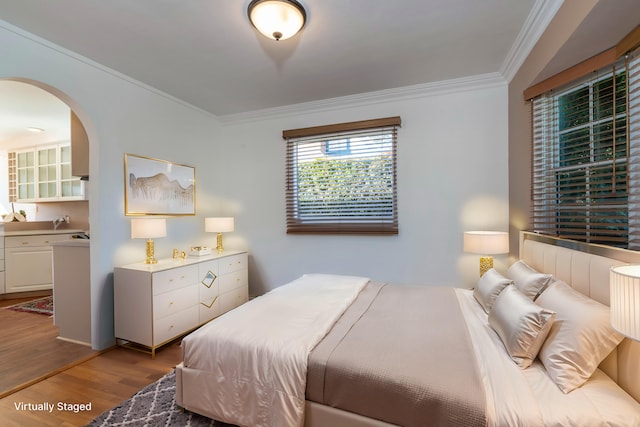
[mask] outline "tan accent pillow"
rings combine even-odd
[[[623,339],[622,335],[614,330],[610,323],[609,307],[589,298],[573,289],[567,284],[558,280],[548,287],[538,298],[537,303],[541,306],[556,312],[556,320],[548,336],[539,353],[539,357],[551,378],[564,393],[568,393],[584,384],[591,376],[598,366]]]
[[[473,294],[475,298],[480,304],[487,314],[490,312],[495,300],[504,288],[509,285],[513,284],[513,280],[508,279],[503,276],[494,269],[492,268],[484,273],[479,280],[474,290]]]
[[[537,297],[541,294],[550,282],[552,275],[538,272],[527,264],[521,259],[510,266],[506,273],[506,277],[513,279],[517,288],[530,299],[535,301]]]
[[[498,296],[488,317],[489,324],[497,332],[509,354],[516,364],[523,369],[529,367],[537,355],[551,328],[555,318],[555,312],[543,308],[532,301],[514,286],[508,286]]]

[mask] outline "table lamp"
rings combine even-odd
[[[157,262],[154,256],[154,243],[153,238],[162,237],[166,237],[166,220],[163,218],[137,218],[131,220],[131,238],[146,238],[146,264],[156,264]]]
[[[509,240],[507,232],[491,231],[469,231],[464,233],[464,241],[463,246],[465,252],[474,253],[483,255],[480,259],[480,276],[493,267],[493,257],[490,255],[508,253],[509,249]]]
[[[213,232],[217,233],[217,244],[216,249],[219,254],[223,252],[222,232],[230,232],[234,231],[234,217],[211,217],[209,218],[205,218],[205,232]]]
[[[614,329],[628,337],[640,342],[640,265],[625,265],[610,268],[610,309],[611,323]]]

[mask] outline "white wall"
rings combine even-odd
[[[0,77],[30,81],[56,94],[74,110],[84,124],[90,139],[90,187],[92,319],[93,347],[101,349],[113,344],[113,266],[144,260],[144,242],[130,240],[130,220],[124,216],[123,154],[128,153],[154,157],[196,167],[197,216],[168,219],[168,237],[156,240],[156,256],[169,257],[173,246],[184,250],[193,244],[215,244],[215,237],[203,234],[205,216],[230,215],[236,216],[236,231],[225,236],[225,248],[247,248],[251,253],[250,270],[251,294],[260,294],[309,271],[366,275],[378,280],[410,284],[470,285],[476,278],[478,256],[462,254],[462,231],[473,229],[507,230],[508,222],[507,127],[507,86],[494,76],[470,80],[468,84],[453,82],[450,90],[438,90],[377,97],[315,108],[304,107],[297,113],[257,115],[253,119],[226,121],[224,127],[213,117],[0,21]],[[280,134],[283,129],[400,115],[404,123],[399,133],[398,174],[399,235],[391,237],[353,236],[288,236],[285,232],[284,183],[285,146]]]
[[[260,117],[224,125],[219,143],[224,155],[214,182],[207,183],[223,201],[224,214],[236,216],[236,232],[225,236],[226,245],[245,245],[251,250],[250,279],[252,294],[259,294],[307,272],[321,272],[362,275],[379,280],[408,284],[471,285],[477,278],[478,256],[462,254],[462,231],[473,229],[508,230],[507,126],[507,88],[494,78],[488,77],[450,91],[425,92],[419,95],[395,97],[349,106],[342,105],[320,111],[307,108],[300,112]],[[284,193],[285,145],[281,130],[392,116],[402,117],[402,126],[398,134],[398,178],[399,236],[306,236],[286,234]],[[498,266],[503,258],[496,258]]]
[[[124,152],[171,160],[175,162],[195,166],[203,175],[207,173],[208,160],[200,155],[200,148],[214,145],[218,126],[215,118],[134,82],[67,51],[0,21],[0,78],[12,78],[34,83],[58,96],[76,112],[84,124],[90,139],[90,176],[91,193],[89,205],[91,229],[92,343],[94,348],[103,349],[113,344],[113,266],[144,260],[145,242],[130,240],[130,221],[124,214],[124,187],[123,158]],[[160,256],[169,256],[172,245],[200,239],[204,223],[192,217],[171,219],[168,224],[168,236],[159,247]],[[208,152],[216,156],[215,149],[208,148]]]

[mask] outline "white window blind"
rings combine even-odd
[[[287,178],[286,197],[287,233],[343,233],[398,234],[396,178],[397,129],[400,125],[400,117],[387,118],[284,131],[283,136],[287,142],[286,174]]]
[[[640,112],[638,99],[640,92],[638,56],[636,52],[582,80],[538,96],[532,100],[533,136],[533,185],[532,192],[533,212],[532,223],[535,231],[588,242],[624,247],[633,247],[634,236],[640,232],[640,153],[639,140]]]

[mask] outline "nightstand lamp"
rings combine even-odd
[[[493,267],[493,257],[490,255],[508,253],[509,249],[509,240],[507,232],[491,231],[469,231],[464,233],[464,239],[463,246],[465,252],[484,255],[480,259],[480,276]]]
[[[210,218],[205,218],[205,232],[213,232],[217,233],[217,244],[216,248],[218,253],[221,254],[223,251],[222,232],[234,232],[234,217],[212,217]]]
[[[146,264],[156,264],[157,262],[154,256],[154,243],[153,238],[164,237],[166,236],[166,220],[163,218],[136,218],[131,220],[131,238],[143,238],[147,239],[146,244]]]
[[[610,271],[610,311],[611,323],[614,329],[628,337],[640,342],[640,265],[624,265],[622,266],[612,267]]]

